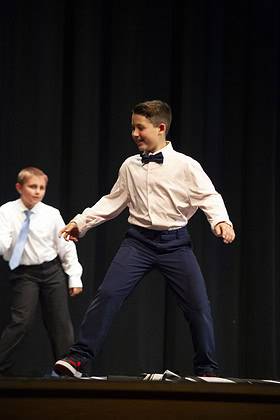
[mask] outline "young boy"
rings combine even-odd
[[[186,226],[189,220],[199,207],[204,211],[215,235],[221,238],[227,244],[234,240],[235,235],[223,201],[199,163],[184,154],[176,152],[166,138],[171,122],[171,110],[167,103],[156,100],[137,104],[132,113],[132,137],[140,153],[125,160],[120,169],[118,178],[110,193],[102,198],[91,208],[86,209],[61,230],[61,236],[68,241],[76,241],[85,234],[87,230],[115,217],[128,207],[130,226],[124,239],[106,274],[104,279],[87,311],[81,327],[78,340],[63,359],[57,361],[54,368],[57,374],[81,377],[85,363],[91,358],[95,358],[111,325],[114,316],[141,278],[153,267],[157,267],[167,280],[190,326],[195,353],[194,360],[194,374],[200,376],[215,376],[218,367],[215,356],[215,346],[211,313],[203,277],[191,247],[191,241]]]
[[[44,323],[47,329],[55,360],[63,355],[74,341],[73,328],[68,307],[68,289],[70,296],[75,296],[82,292],[82,284],[81,280],[82,268],[78,260],[75,244],[65,241],[58,237],[58,233],[65,224],[58,210],[41,202],[45,195],[48,179],[47,175],[40,169],[33,167],[27,167],[19,172],[16,185],[20,198],[14,201],[8,202],[0,207],[0,253],[9,264],[11,271],[12,296],[10,321],[2,333],[0,340],[0,375],[9,375],[14,361],[14,351],[23,338],[34,316],[38,300],[39,298],[41,304]],[[65,272],[69,279],[68,287]]]

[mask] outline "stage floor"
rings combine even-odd
[[[172,419],[182,418],[191,419],[255,419],[280,419],[280,382],[243,379],[206,378],[206,380],[195,377],[191,377],[182,382],[175,382],[156,380],[137,380],[132,377],[109,377],[105,379],[41,378],[0,378],[0,390],[1,420],[18,419],[39,420],[44,419],[103,419]]]

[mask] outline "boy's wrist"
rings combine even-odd
[[[220,224],[224,223],[233,228],[233,226],[231,222],[227,221],[221,221],[217,223],[213,226],[215,227]]]

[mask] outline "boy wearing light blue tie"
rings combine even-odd
[[[40,169],[33,167],[26,167],[19,172],[16,185],[16,189],[20,195],[19,199],[6,203],[0,207],[0,255],[9,262],[12,292],[10,321],[2,333],[0,340],[0,375],[9,375],[15,358],[15,350],[23,338],[34,317],[38,301],[40,300],[43,319],[51,344],[54,359],[62,356],[74,340],[73,328],[68,307],[68,294],[75,296],[82,292],[82,284],[81,280],[82,268],[78,260],[76,249],[74,243],[68,243],[57,237],[64,223],[59,211],[53,207],[42,203],[46,190],[48,179],[47,175]]]

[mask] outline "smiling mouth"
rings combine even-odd
[[[142,140],[137,140],[136,143],[137,146],[145,144],[146,143]]]

